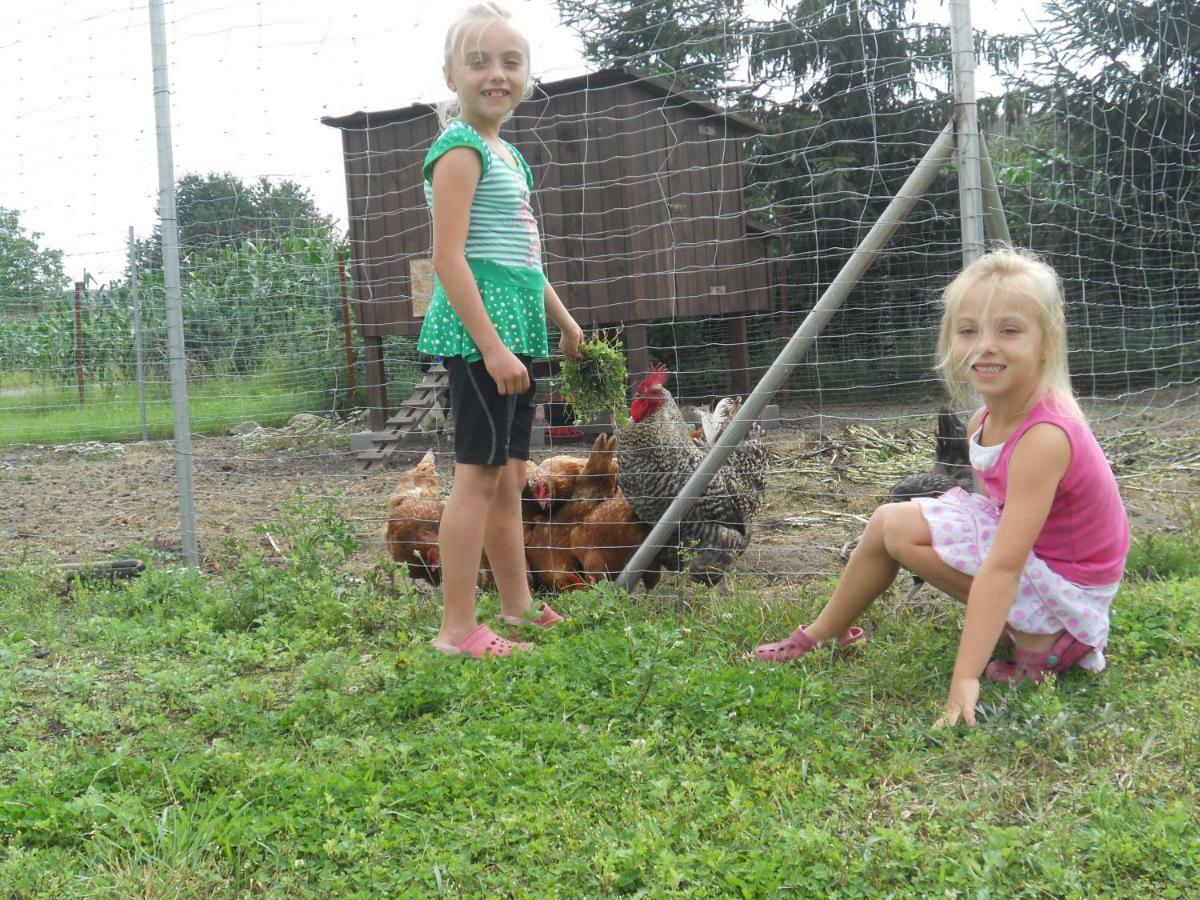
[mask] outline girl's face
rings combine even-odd
[[[1039,323],[1034,303],[1026,296],[983,284],[971,289],[963,296],[953,320],[952,357],[956,368],[983,399],[1008,397],[1023,403],[1030,399],[1040,384],[1045,353],[1044,331]]]
[[[446,69],[447,85],[458,94],[464,119],[474,124],[498,124],[512,112],[521,101],[530,76],[527,44],[523,37],[502,20],[495,20],[468,32]]]

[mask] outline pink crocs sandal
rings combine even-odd
[[[496,617],[504,625],[517,626],[528,625],[543,629],[547,629],[560,622],[566,621],[564,617],[551,608],[548,603],[542,602],[535,610],[540,614],[538,618],[532,618],[532,612],[524,616],[510,616],[501,614]]]
[[[1094,648],[1079,641],[1065,631],[1047,651],[1024,651],[1014,647],[1011,659],[998,659],[990,661],[985,670],[986,678],[1001,683],[1019,683],[1025,679],[1038,684],[1050,673],[1062,673],[1073,667],[1091,652]]]
[[[772,662],[786,662],[799,658],[817,647],[818,643],[808,635],[803,626],[798,626],[785,641],[759,645],[753,652],[753,657],[759,661]],[[852,625],[837,642],[838,649],[847,648],[865,639],[865,634],[862,628]]]
[[[514,651],[524,651],[532,649],[531,644],[510,641],[498,635],[486,624],[481,624],[473,630],[455,647],[438,643],[436,639],[430,643],[438,651],[448,655],[468,655],[476,659],[481,659],[486,656],[503,657],[511,657]]]

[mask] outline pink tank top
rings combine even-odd
[[[1033,552],[1053,570],[1075,584],[1090,586],[1113,584],[1121,580],[1130,544],[1129,523],[1112,470],[1086,422],[1056,411],[1048,398],[1043,398],[1030,411],[1022,423],[1005,442],[995,465],[986,472],[976,471],[991,498],[1004,508],[1009,465],[1014,447],[1025,432],[1035,424],[1046,422],[1061,428],[1069,440],[1072,458],[1057,488],[1047,519],[1033,547]]]

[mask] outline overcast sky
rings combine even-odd
[[[175,0],[165,3],[168,30],[175,173],[229,171],[249,181],[261,176],[293,179],[311,190],[321,210],[344,222],[346,203],[339,132],[319,124],[320,116],[405,106],[418,100],[442,100],[441,45],[448,23],[466,2],[432,0]],[[6,134],[0,142],[0,206],[18,209],[25,229],[44,233],[40,244],[64,250],[68,275],[78,279],[86,270],[102,282],[121,274],[128,226],[144,237],[153,227],[158,189],[148,16],[145,0],[5,0],[0,5],[0,115]],[[560,25],[552,0],[507,0],[528,27],[535,75],[548,81],[587,71],[572,33]],[[1041,0],[1010,0],[998,11],[995,0],[974,0],[972,16],[976,27],[1013,31],[1024,30],[1024,9],[1039,10]],[[946,6],[938,0],[921,0],[929,18],[949,17]]]

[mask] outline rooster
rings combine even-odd
[[[438,479],[433,451],[427,451],[417,465],[402,473],[388,503],[389,520],[385,532],[385,542],[393,561],[407,565],[410,576],[423,579],[433,585],[441,584],[440,554],[438,547],[438,533],[444,504],[438,497]]]
[[[618,475],[619,487],[643,523],[656,523],[697,468],[707,452],[697,446],[677,404],[665,386],[670,374],[661,363],[638,386],[630,411],[631,424],[617,433]],[[767,463],[766,449],[759,438],[761,430],[755,425],[750,435],[733,452],[677,527],[677,540],[662,548],[658,559],[670,569],[679,570],[681,549],[695,551],[687,569],[692,580],[713,585],[721,580],[750,543],[751,520],[763,501]]]

